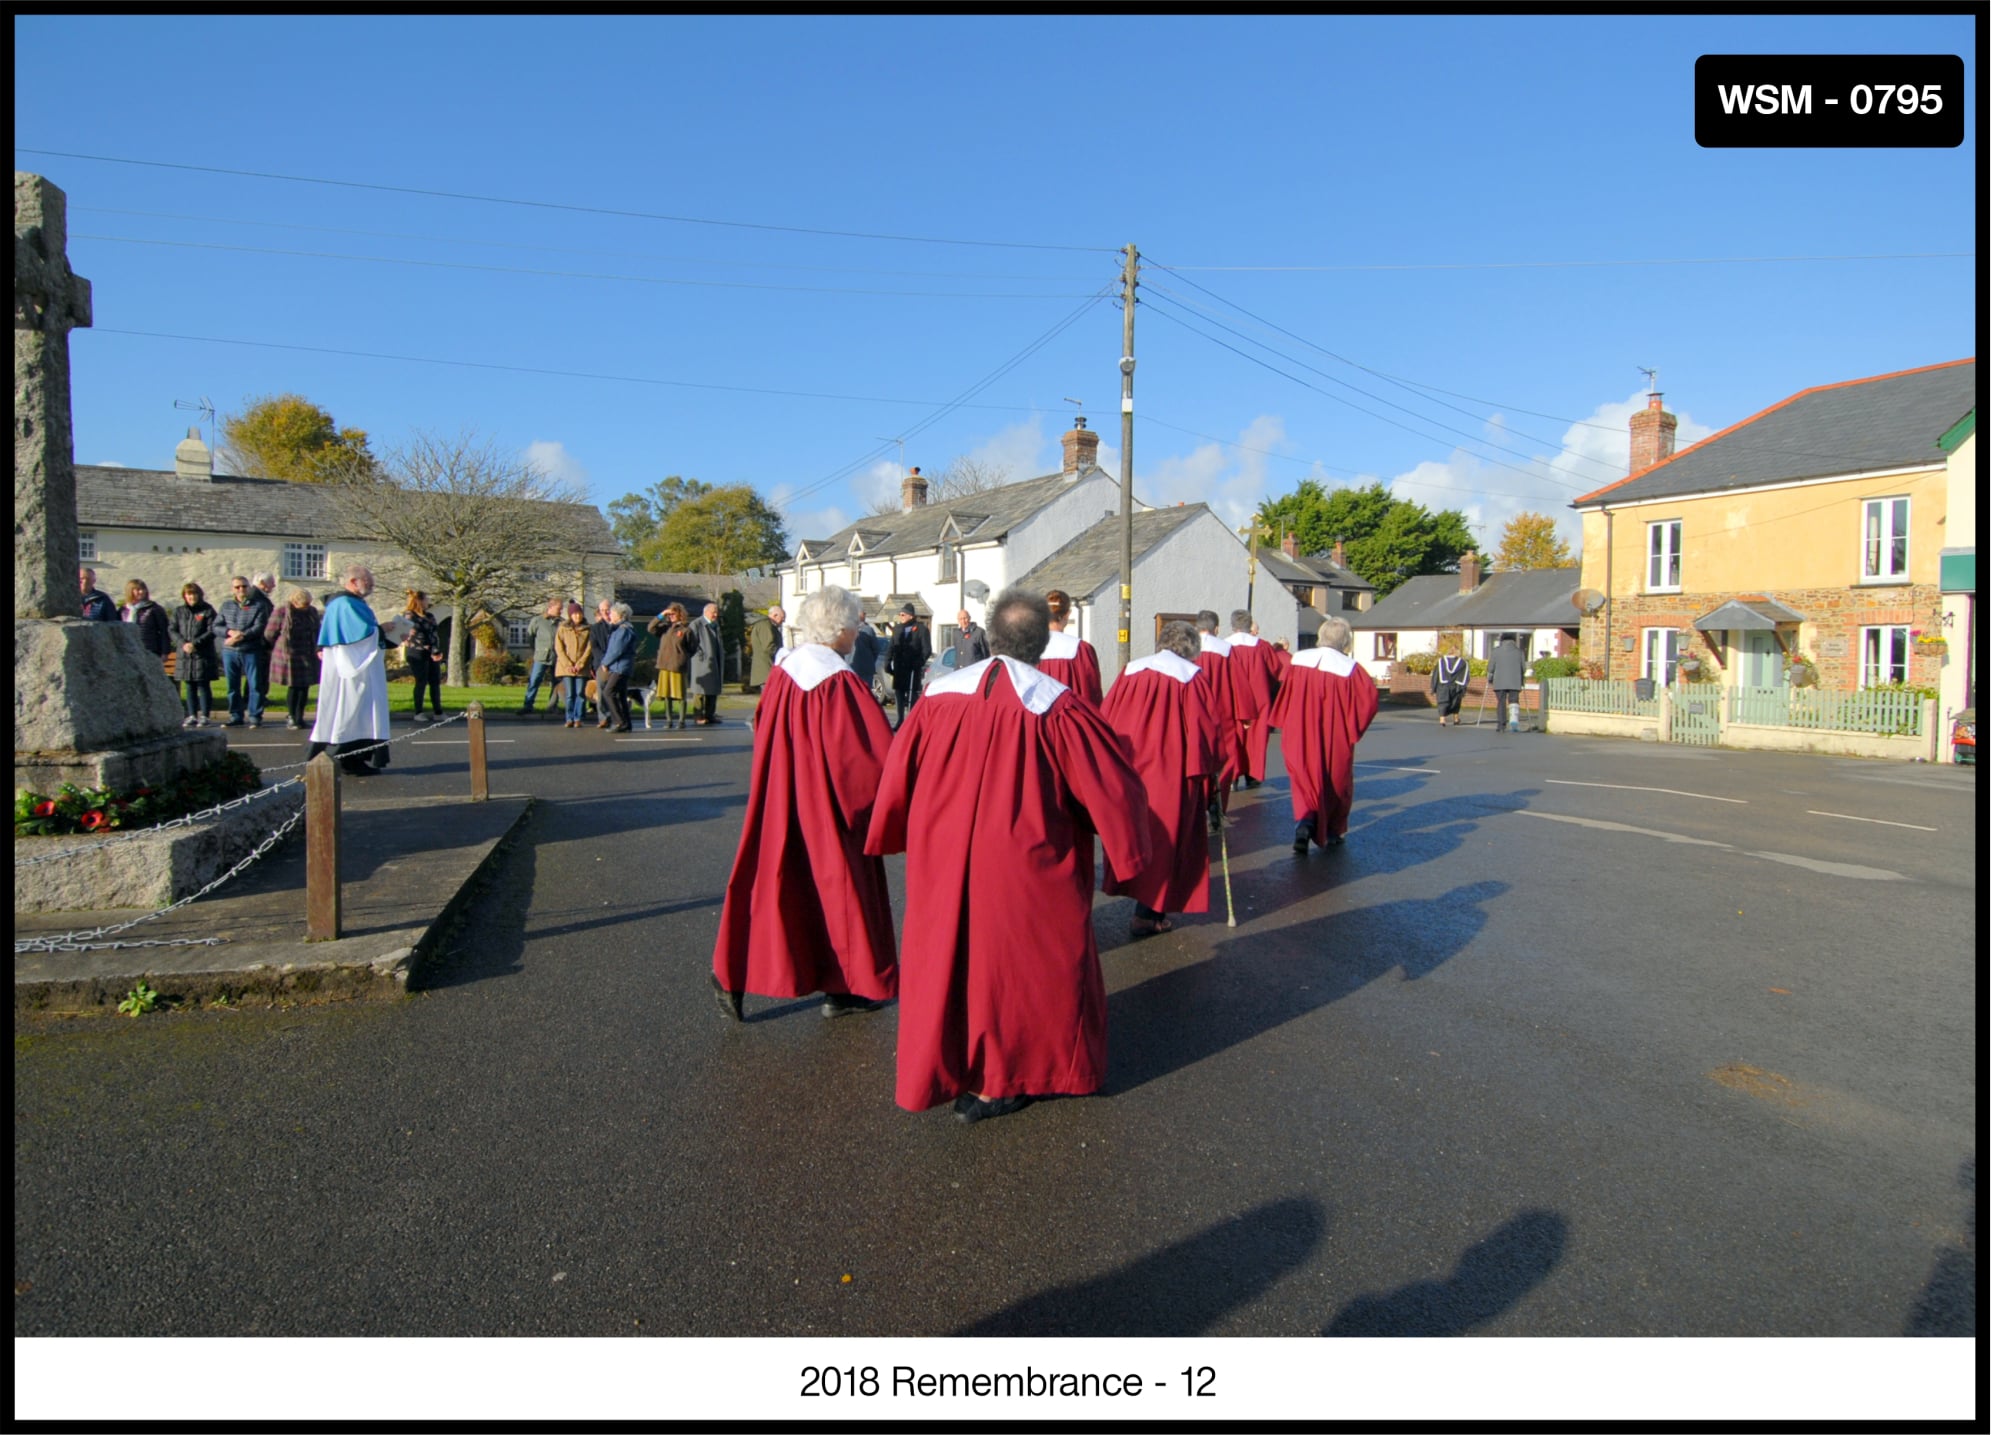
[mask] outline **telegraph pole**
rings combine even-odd
[[[1134,339],[1138,261],[1136,245],[1125,246],[1123,353],[1119,364],[1122,377],[1121,434],[1121,490],[1122,512],[1120,612],[1118,634],[1118,665],[1121,672],[1131,659],[1133,492],[1133,405]]]

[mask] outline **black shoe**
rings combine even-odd
[[[1345,844],[1346,840],[1344,834],[1335,834],[1331,838],[1328,844],[1329,847],[1340,846]]]
[[[872,1000],[842,993],[827,993],[821,1008],[822,1018],[833,1019],[849,1015],[876,1011],[888,1005],[888,1000]]]
[[[726,1016],[737,1022],[743,1022],[742,994],[730,992],[722,986],[718,978],[711,972],[711,982],[714,998]]]
[[[1021,1095],[985,1100],[966,1093],[953,1102],[953,1113],[960,1122],[968,1124],[1012,1114],[1021,1110],[1031,1103],[1032,1097]]]
[[[1220,831],[1223,826],[1223,819],[1219,803],[1215,801],[1210,801],[1207,812],[1210,832]]]
[[[1310,843],[1314,832],[1314,822],[1307,820],[1296,824],[1293,849],[1296,855],[1308,855]]]
[[[1245,789],[1256,789],[1262,785],[1261,780],[1246,776],[1243,780]]]

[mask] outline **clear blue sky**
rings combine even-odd
[[[95,285],[96,329],[72,337],[77,460],[164,468],[189,419],[173,401],[299,391],[387,445],[418,429],[480,431],[575,478],[600,505],[668,474],[754,486],[785,507],[794,536],[824,536],[894,485],[895,435],[927,470],[974,452],[1027,477],[1052,470],[1077,397],[1116,467],[1120,310],[1102,299],[958,410],[937,409],[1015,358],[1115,278],[1123,243],[1142,251],[1134,464],[1143,500],[1209,500],[1234,521],[1315,471],[1334,484],[1383,479],[1428,505],[1466,508],[1491,546],[1505,517],[1525,507],[1569,517],[1566,500],[1623,473],[1624,424],[1654,367],[1687,442],[1804,388],[1973,354],[1977,143],[1950,150],[1700,150],[1692,140],[1693,61],[1703,53],[1960,53],[1975,83],[1972,17],[1766,16],[719,18],[47,16],[16,18],[16,167],[46,174],[69,193],[72,265]],[[529,201],[507,204],[31,153],[34,149]],[[694,223],[644,215],[992,243],[942,244]]]

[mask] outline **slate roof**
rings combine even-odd
[[[1334,562],[1328,554],[1303,555],[1291,562],[1315,575],[1316,585],[1339,589],[1372,591],[1374,584],[1354,571]]]
[[[1120,575],[1122,518],[1115,514],[1101,520],[1072,539],[1015,582],[1036,590],[1060,589],[1080,599]],[[1187,524],[1210,512],[1206,504],[1198,503],[1133,512],[1133,558],[1135,566],[1144,555]]]
[[[1460,594],[1457,574],[1410,577],[1364,612],[1342,614],[1357,631],[1392,629],[1503,628],[1576,627],[1581,618],[1570,597],[1580,588],[1580,567],[1495,573],[1487,576],[1473,592]]]
[[[632,606],[636,618],[652,619],[671,602],[680,601],[692,616],[698,616],[703,604],[732,589],[742,592],[746,612],[761,612],[783,601],[779,594],[780,584],[776,578],[749,579],[737,574],[672,573],[643,570],[619,570],[614,576],[614,596]]]
[[[1681,451],[1668,460],[1571,501],[1571,507],[1581,508],[1896,468],[1937,465],[1937,439],[1973,406],[1978,378],[1977,363],[1971,359],[1807,389]]]
[[[963,499],[926,504],[906,512],[869,516],[837,531],[826,540],[805,540],[815,560],[833,550],[833,556],[843,562],[855,532],[863,532],[867,557],[933,551],[948,514],[957,524],[963,541],[984,541],[999,538],[1089,475],[1110,476],[1094,464],[1089,473],[1072,480],[1059,473],[979,492]]]
[[[294,539],[367,541],[365,536],[352,531],[334,492],[326,486],[273,479],[218,475],[211,479],[181,478],[175,472],[94,465],[76,465],[76,502],[79,527],[231,533]],[[621,550],[601,512],[587,504],[550,505],[569,511],[579,549],[588,555],[616,556]]]

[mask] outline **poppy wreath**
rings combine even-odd
[[[157,786],[142,786],[122,792],[109,789],[84,789],[65,783],[52,796],[17,788],[14,815],[16,837],[103,833],[109,830],[150,827],[246,795],[262,786],[258,769],[245,755],[233,752],[209,767]]]

